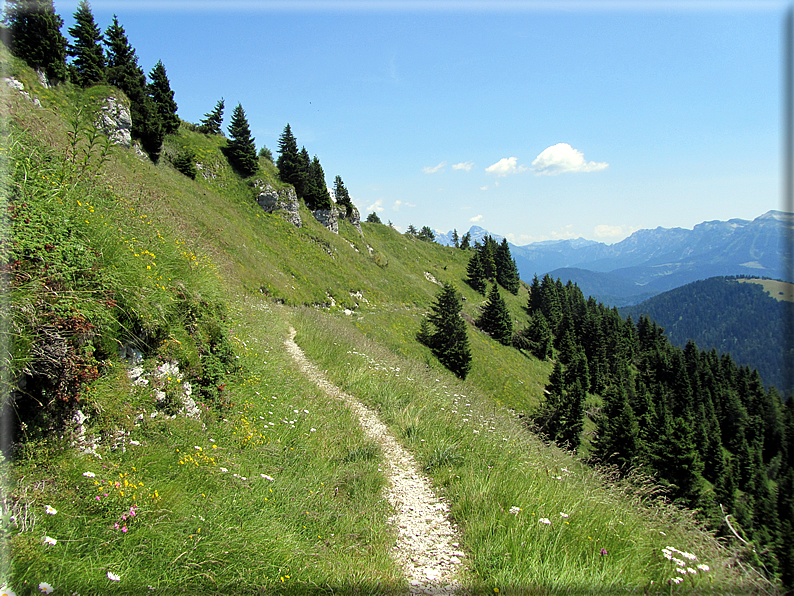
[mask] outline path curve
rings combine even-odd
[[[457,577],[465,553],[459,551],[455,527],[448,521],[448,505],[436,495],[428,478],[421,473],[412,455],[402,447],[391,432],[380,420],[375,412],[328,381],[320,370],[308,361],[300,347],[294,341],[296,330],[290,326],[290,335],[285,341],[286,349],[308,377],[330,396],[342,400],[358,417],[366,435],[380,445],[385,459],[388,484],[384,494],[396,513],[390,520],[398,530],[397,544],[393,548],[393,556],[405,571],[410,594],[440,596],[455,594],[459,588]]]

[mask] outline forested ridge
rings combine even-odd
[[[691,283],[661,294],[635,306],[618,308],[624,317],[630,314],[636,321],[640,314],[644,314],[661,326],[672,343],[682,348],[691,340],[704,349],[716,348],[719,353],[729,353],[736,363],[757,368],[766,386],[775,385],[779,390],[785,386],[786,363],[794,362],[794,353],[786,351],[786,327],[794,312],[794,303],[774,299],[758,284],[740,282],[741,277],[717,277]]]

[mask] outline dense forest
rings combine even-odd
[[[587,301],[576,285],[547,277],[533,280],[528,304],[529,326],[518,334],[522,341],[517,343],[539,356],[548,356],[552,347],[557,358],[546,388],[547,399],[532,419],[533,426],[559,444],[574,449],[579,448],[586,416],[596,424],[591,440],[592,459],[599,463],[615,465],[624,475],[637,468],[657,477],[672,499],[697,510],[723,534],[736,530],[757,545],[758,563],[782,574],[786,584],[791,586],[794,572],[794,440],[794,400],[785,401],[774,387],[767,391],[757,370],[737,365],[729,354],[701,350],[691,341],[682,349],[671,344],[660,326],[643,314],[635,324],[630,316],[625,321],[615,308],[609,309],[591,298]],[[601,395],[602,403],[587,412],[588,395]],[[729,516],[739,523],[728,526]]]
[[[694,282],[656,296],[638,305],[618,309],[622,316],[631,315],[635,321],[642,313],[661,326],[673,345],[683,348],[690,339],[703,349],[716,348],[720,354],[729,353],[736,363],[757,368],[766,386],[785,387],[784,371],[786,362],[794,362],[794,354],[790,351],[786,354],[786,322],[792,320],[794,303],[773,299],[759,284],[739,282],[739,277],[715,277]]]

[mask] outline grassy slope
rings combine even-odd
[[[381,593],[399,587],[399,573],[388,557],[393,533],[381,492],[380,455],[347,412],[321,394],[298,373],[281,346],[290,324],[299,329],[297,340],[334,381],[374,407],[422,463],[451,504],[469,560],[465,584],[478,592],[594,593],[629,590],[669,592],[665,580],[674,573],[660,552],[667,544],[697,553],[714,571],[690,577],[682,587],[737,592],[751,585],[723,563],[728,555],[672,508],[649,505],[647,488],[628,492],[604,485],[604,478],[528,434],[504,407],[522,410],[536,403],[550,368],[469,329],[475,365],[465,384],[450,376],[413,337],[438,288],[424,273],[456,284],[466,297],[465,312],[473,317],[482,298],[463,283],[467,253],[411,240],[382,225],[364,224],[364,239],[346,223],[337,237],[319,226],[304,209],[301,230],[258,208],[251,187],[233,175],[217,148],[222,141],[183,130],[168,146],[192,146],[212,178],[190,181],[164,163],[153,166],[126,150],[114,149],[93,195],[61,193],[51,208],[74,219],[78,241],[101,249],[100,265],[141,320],[168,329],[170,347],[153,350],[147,368],[173,355],[182,363],[194,361],[185,324],[170,307],[186,293],[227,304],[227,326],[241,370],[227,377],[223,407],[204,404],[200,421],[156,415],[150,387],[132,386],[117,356],[105,352],[104,375],[92,384],[80,407],[89,414],[88,433],[102,436],[97,457],[78,453],[67,434],[39,438],[17,452],[5,490],[13,520],[3,519],[13,564],[2,571],[17,594],[31,594],[43,580],[65,593],[258,593],[345,590]],[[43,99],[44,111],[14,97],[8,103],[16,120],[35,131],[32,139],[14,130],[11,138],[27,148],[64,143],[63,121],[49,110],[86,97],[76,90],[40,90],[30,72],[12,61],[12,73]],[[507,297],[512,314],[521,322],[526,291]],[[88,312],[89,299],[68,306]],[[45,535],[58,539],[55,545],[42,544]],[[136,516],[122,518],[136,504]],[[264,177],[275,173],[266,163]]]

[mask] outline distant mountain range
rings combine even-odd
[[[680,228],[662,228],[639,230],[620,242],[611,245],[583,239],[538,242],[523,246],[510,245],[511,252],[517,263],[521,279],[530,283],[535,274],[541,277],[548,273],[554,278],[575,281],[586,296],[592,296],[606,304],[618,306],[636,304],[654,295],[694,281],[717,276],[746,275],[788,280],[784,265],[786,230],[794,227],[794,214],[772,210],[751,221],[739,219],[702,222],[691,230]],[[475,225],[470,230],[473,240],[483,238],[489,232]],[[450,244],[451,233],[435,235],[439,243]]]

